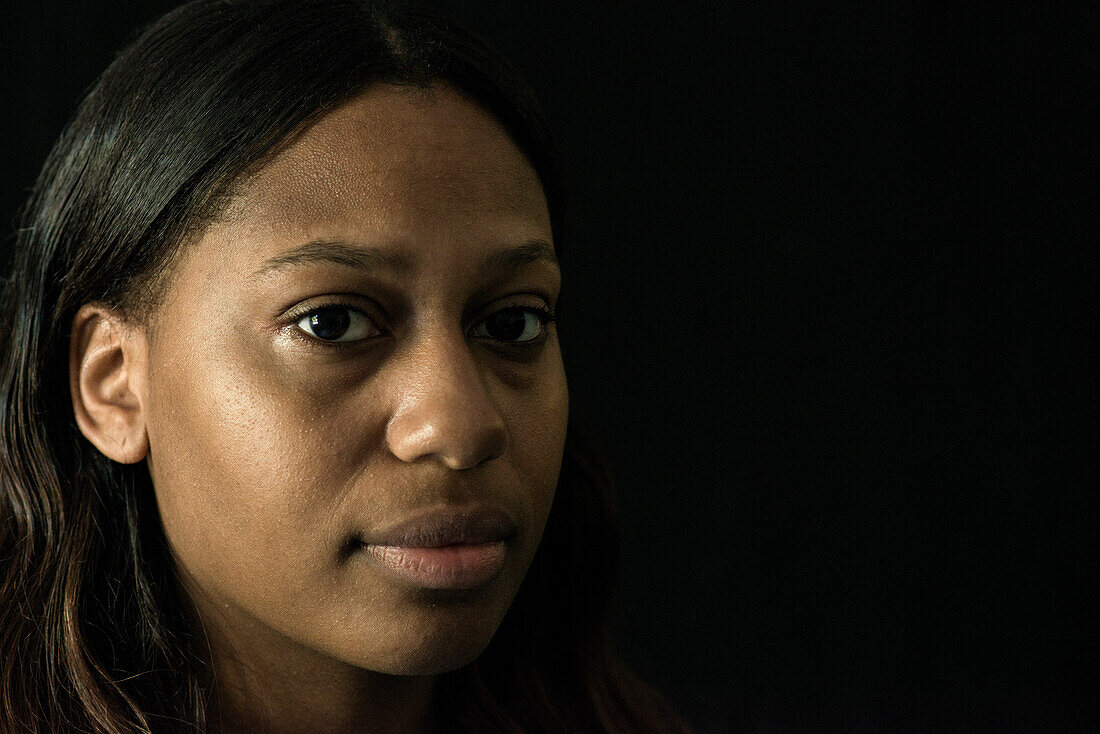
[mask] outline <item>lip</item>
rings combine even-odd
[[[398,579],[419,587],[433,589],[473,589],[486,585],[499,575],[506,561],[508,541],[516,534],[517,526],[508,514],[495,508],[478,507],[460,510],[448,508],[427,512],[388,528],[372,532],[358,540],[368,559]]]
[[[365,545],[434,548],[457,544],[477,544],[504,541],[509,539],[516,533],[517,525],[508,514],[496,508],[481,506],[465,509],[445,508],[429,511],[395,525],[365,534],[358,539]]]

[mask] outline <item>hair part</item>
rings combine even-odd
[[[0,313],[10,329],[0,332],[0,665],[0,730],[14,732],[204,730],[213,691],[208,648],[188,625],[146,466],[112,463],[81,436],[74,419],[68,388],[68,337],[73,316],[85,302],[103,302],[134,323],[146,325],[164,290],[179,248],[226,208],[238,186],[311,123],[373,84],[450,85],[495,116],[536,170],[546,196],[556,245],[562,260],[564,198],[559,159],[534,95],[514,69],[477,37],[433,10],[355,0],[195,0],[154,21],[102,74],[51,151],[22,214],[12,272],[0,302]],[[610,478],[571,420],[556,497],[542,541],[518,596],[486,651],[474,664],[440,677],[441,706],[459,731],[686,731],[671,710],[613,660],[605,630],[618,550]]]

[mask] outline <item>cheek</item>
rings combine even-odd
[[[530,512],[539,524],[540,530],[549,512],[560,472],[568,420],[568,394],[564,373],[560,360],[551,361],[539,381],[520,392],[513,392],[505,415],[509,428],[508,460],[526,480],[531,493],[526,499],[530,504]]]
[[[325,568],[338,540],[333,509],[356,473],[355,456],[363,457],[361,441],[368,440],[373,417],[361,414],[353,428],[334,409],[335,397],[322,389],[305,391],[299,379],[277,366],[248,363],[241,359],[210,359],[200,352],[160,373],[156,384],[151,384],[149,430],[151,465],[165,532],[186,569],[215,578],[235,579],[247,575],[254,581],[300,567]]]

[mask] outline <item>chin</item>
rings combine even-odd
[[[410,644],[406,649],[394,651],[384,666],[370,666],[374,670],[392,675],[413,676],[434,675],[450,672],[473,662],[487,647],[492,635],[478,636],[471,635],[467,637],[458,634],[450,639],[440,640],[433,636]]]
[[[493,609],[478,608],[459,610],[442,603],[431,607],[427,614],[414,614],[415,622],[408,625],[390,640],[384,651],[374,650],[374,654],[363,655],[359,662],[360,666],[379,672],[395,675],[433,675],[449,672],[470,664],[487,648],[503,617]]]
[[[484,645],[475,649],[436,649],[427,654],[411,655],[406,658],[396,662],[386,670],[380,671],[391,675],[406,676],[424,676],[441,674],[453,671],[472,663],[484,649]]]

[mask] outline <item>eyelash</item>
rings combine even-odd
[[[326,308],[340,307],[359,312],[373,323],[372,319],[360,308],[350,303],[338,301],[334,301],[290,314],[288,318],[293,335],[310,345],[308,346],[340,351],[358,346],[369,339],[342,342],[322,340],[309,335],[296,326],[302,318],[316,313]],[[519,350],[534,348],[542,344],[547,336],[546,328],[557,321],[557,313],[547,306],[513,303],[495,311],[484,319],[478,321],[475,325],[479,324],[498,312],[516,309],[536,313],[541,325],[540,336],[530,340],[521,342],[511,342],[503,341],[499,343],[507,348]]]

